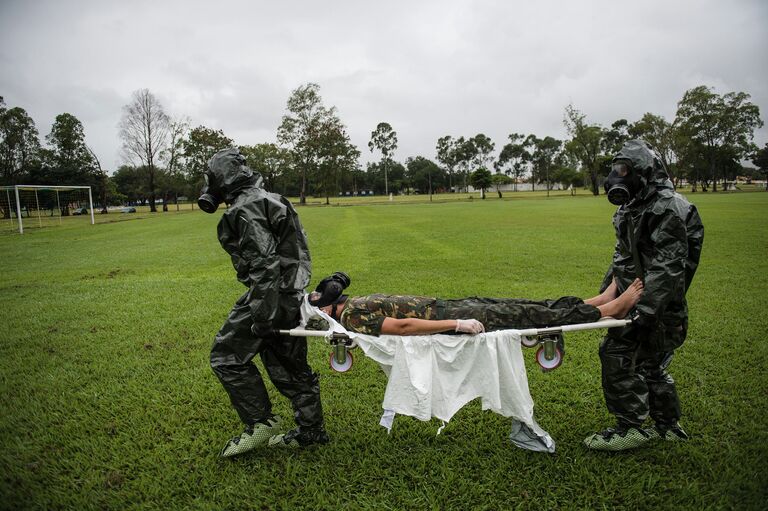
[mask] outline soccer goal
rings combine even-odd
[[[91,187],[87,186],[28,185],[17,185],[0,187],[0,221],[4,227],[23,234],[25,229],[60,225],[71,222],[82,222],[85,218],[90,218],[90,223],[95,224]]]

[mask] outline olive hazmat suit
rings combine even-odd
[[[615,279],[620,294],[639,276],[644,282],[644,292],[636,306],[638,318],[627,328],[609,330],[600,347],[603,391],[608,409],[617,419],[618,425],[626,427],[639,427],[650,415],[660,429],[674,427],[682,414],[674,382],[667,369],[675,349],[682,345],[687,333],[688,313],[685,296],[698,265],[702,248],[704,229],[696,207],[675,191],[657,155],[642,141],[628,141],[613,160],[628,160],[641,176],[641,187],[631,201],[618,209],[613,218],[617,241],[613,259],[602,286],[601,292]]]
[[[294,209],[286,199],[261,188],[261,178],[245,165],[245,160],[235,148],[218,152],[210,161],[204,192],[212,199],[214,211],[219,201],[229,204],[218,225],[218,238],[223,248],[230,256],[238,278],[248,289],[235,303],[226,321],[215,337],[210,357],[211,367],[228,393],[233,406],[244,423],[249,426],[272,417],[272,407],[262,376],[252,360],[258,353],[271,380],[279,392],[291,400],[296,422],[300,429],[315,430],[324,428],[318,378],[307,364],[307,345],[305,339],[276,335],[275,330],[295,327],[299,321],[299,309],[305,287],[309,284],[311,268],[310,257],[304,232]]]

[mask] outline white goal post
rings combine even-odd
[[[2,210],[2,220],[9,220],[15,231],[14,220],[18,221],[18,229],[20,234],[24,234],[24,211],[29,222],[33,217],[35,211],[38,226],[51,225],[51,219],[58,219],[58,223],[62,224],[62,217],[70,217],[70,209],[73,209],[72,216],[90,215],[91,225],[95,224],[91,186],[51,185],[15,185],[0,187],[0,210]],[[88,209],[81,207],[87,190]],[[42,210],[50,211],[50,214],[46,213],[46,220],[44,223]]]

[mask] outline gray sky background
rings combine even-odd
[[[95,150],[105,168],[112,171],[122,162],[117,125],[134,89],[149,88],[171,116],[189,116],[192,125],[221,129],[238,144],[274,142],[290,91],[307,82],[319,83],[325,106],[336,106],[365,162],[379,159],[366,148],[372,131],[380,121],[389,122],[398,133],[399,145],[394,158],[422,155],[434,159],[437,137],[489,135],[499,151],[511,132],[566,138],[562,123],[564,108],[570,103],[587,115],[588,121],[607,126],[621,117],[633,122],[649,111],[673,121],[677,103],[687,89],[704,84],[719,92],[746,91],[768,121],[768,2],[763,0],[531,1],[287,1],[130,1],[0,0],[0,92],[9,107],[23,106],[33,118],[43,139],[58,113],[69,112],[84,122],[87,143]],[[768,128],[762,128],[754,140],[761,148],[768,140]]]

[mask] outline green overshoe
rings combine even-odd
[[[308,447],[313,445],[326,444],[331,441],[324,429],[308,430],[301,430],[297,428],[286,433],[276,435],[269,439],[269,448],[284,448],[295,449]]]
[[[688,434],[678,425],[666,428],[657,426],[645,429],[646,432],[652,440],[662,440],[668,442],[683,442],[688,440],[689,438]]]
[[[279,416],[275,416],[266,420],[264,424],[260,422],[246,428],[242,434],[229,440],[220,453],[220,457],[232,457],[249,451],[262,446],[266,446],[271,438],[282,430],[282,420]]]
[[[627,429],[619,428],[614,429],[610,428],[600,433],[596,433],[587,437],[584,441],[585,446],[590,449],[605,451],[621,451],[640,447],[651,441],[651,437],[645,430],[635,427],[631,427]]]
[[[291,439],[291,438],[286,439],[286,434],[279,434],[271,437],[268,442],[268,446],[271,448],[282,448],[297,449],[301,447],[297,440],[295,438]]]

